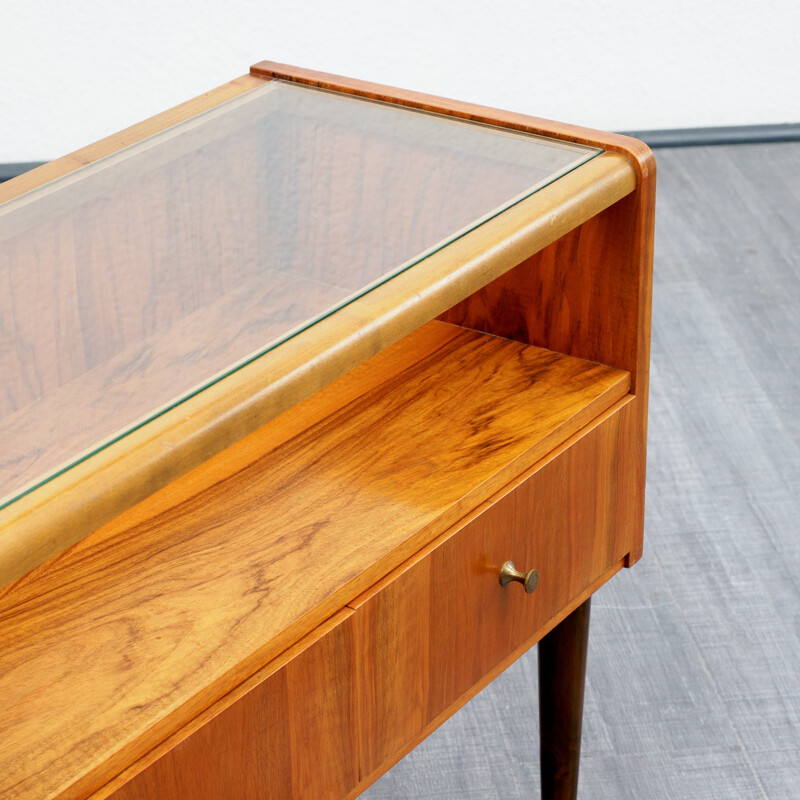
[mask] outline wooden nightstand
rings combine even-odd
[[[0,186],[0,373],[0,498],[0,798],[313,798],[355,796],[539,640],[543,795],[549,798],[575,797],[590,597],[609,578],[641,557],[642,543],[655,164],[645,145],[631,139],[265,62],[231,84]]]

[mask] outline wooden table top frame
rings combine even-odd
[[[105,596],[111,582],[136,582],[136,569],[156,569],[148,598],[107,596],[117,622],[160,610],[153,594],[176,600],[164,619],[206,615],[232,643],[211,652],[221,663],[201,670],[176,643],[175,694],[145,682],[133,689],[119,665],[92,686],[61,675],[74,695],[119,692],[119,708],[104,709],[88,736],[74,733],[81,722],[64,707],[41,706],[22,693],[0,717],[5,752],[0,797],[336,797],[357,795],[528,648],[540,640],[543,797],[576,797],[589,598],[615,571],[638,561],[642,551],[655,177],[653,154],[637,140],[262,61],[246,75],[195,100],[1,186],[1,203],[275,78],[602,148],[606,152],[282,345],[271,356],[268,382],[259,360],[0,511],[0,665],[8,683],[53,669],[62,629],[82,648],[90,614],[80,606],[86,591]],[[222,610],[188,607],[191,559],[162,560],[163,542],[192,548],[225,510],[232,536],[272,511],[241,480],[267,481],[290,451],[311,475],[318,445],[327,455],[333,419],[368,448],[369,415],[358,399],[395,409],[404,392],[422,398],[413,415],[433,414],[422,387],[436,369],[451,376],[485,376],[487,393],[466,404],[464,414],[499,404],[485,441],[471,443],[466,456],[484,462],[472,472],[459,460],[460,479],[429,479],[433,498],[390,496],[410,513],[401,530],[359,495],[354,524],[386,524],[386,538],[360,544],[330,523],[337,536],[317,548],[288,516],[277,539],[295,542],[278,571],[286,585],[260,634],[247,630],[244,618],[228,629]],[[500,586],[495,555],[486,585],[497,608],[471,611],[469,586],[443,599],[440,572],[463,560],[464,575],[475,574],[477,552],[507,529],[512,545],[558,567],[528,599],[521,586]],[[421,597],[463,640],[462,652],[478,648],[469,666],[443,651],[411,598]],[[248,589],[216,574],[210,583],[238,613]],[[154,639],[132,635],[139,653],[167,658]],[[216,487],[240,490],[244,500],[232,511]],[[334,574],[310,584],[285,577],[329,570]],[[515,530],[528,508],[538,533]],[[178,532],[196,523],[193,544]],[[550,387],[564,387],[564,400],[556,404]],[[103,652],[125,658],[109,640]],[[52,743],[68,740],[66,756]],[[486,373],[485,364],[511,364]],[[440,686],[434,672],[449,676]]]

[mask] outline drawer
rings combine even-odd
[[[613,415],[565,448],[473,516],[459,529],[446,535],[354,603],[354,623],[358,643],[362,710],[361,769],[368,783],[441,721],[474,694],[476,685],[493,676],[535,642],[573,606],[620,567],[631,539],[617,510],[621,500],[617,478],[620,414]],[[520,570],[539,569],[539,586],[529,595],[518,582],[502,587],[498,579],[502,564],[511,559]]]
[[[283,800],[290,798],[341,798],[358,783],[358,769],[353,658],[355,653],[350,612],[345,609],[202,716],[98,792],[92,800],[109,797],[120,800]]]

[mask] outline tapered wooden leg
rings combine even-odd
[[[541,640],[538,646],[540,720],[540,745],[542,800],[576,800],[577,796],[583,704],[590,614],[590,599],[588,599]]]

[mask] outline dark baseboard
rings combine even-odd
[[[800,122],[783,124],[675,129],[635,131],[626,131],[625,134],[644,141],[651,148],[666,148],[721,145],[775,143],[800,141]],[[19,163],[0,164],[0,182],[6,181],[40,165],[45,162],[23,162]]]
[[[651,148],[661,148],[722,145],[775,143],[800,141],[800,123],[783,124],[675,129],[624,132],[628,135],[643,141]]]

